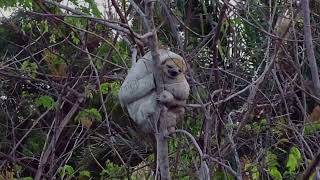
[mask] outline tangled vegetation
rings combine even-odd
[[[179,123],[177,135],[169,139],[169,154],[170,174],[172,179],[203,179],[200,170],[204,160],[208,165],[211,179],[276,179],[320,179],[320,85],[318,72],[320,55],[320,0],[282,0],[270,1],[254,0],[240,1],[180,0],[169,1],[131,0],[127,1],[111,0],[0,0],[0,12],[11,11],[11,16],[1,16],[0,28],[0,179],[8,180],[19,179],[126,179],[130,180],[151,179],[155,161],[152,137],[141,133],[119,104],[118,92],[133,59],[138,59],[151,49],[148,41],[151,33],[156,32],[159,42],[153,42],[163,48],[168,48],[184,57],[188,66],[187,76],[191,89],[184,122]],[[156,27],[150,31],[148,27],[148,3],[155,3],[151,13]]]

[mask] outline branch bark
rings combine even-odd
[[[309,166],[305,171],[303,176],[303,180],[308,180],[309,178],[315,170],[320,161],[320,150],[314,159],[310,164]]]
[[[310,22],[310,17],[309,0],[301,0],[301,4],[303,13],[304,27],[304,39],[307,53],[307,57],[309,64],[310,70],[311,72],[314,89],[314,92],[317,97],[320,97],[320,83],[318,71],[318,67],[316,61],[314,52],[314,48],[313,44],[312,37]]]
[[[46,150],[41,156],[37,171],[34,179],[36,180],[40,180],[43,175],[43,173],[42,175],[43,169],[49,158],[52,151],[52,149],[59,138],[63,130],[71,119],[74,114],[75,114],[79,107],[81,102],[83,101],[82,97],[81,99],[78,99],[77,101],[66,116],[65,116],[63,120],[59,125],[59,126],[56,130]]]
[[[164,121],[161,120],[160,113],[165,113],[161,104],[158,104],[159,108],[158,112],[156,112],[154,118],[155,126],[156,132],[155,130],[155,135],[157,143],[157,169],[159,166],[160,172],[160,180],[170,180],[169,166],[168,151],[168,142],[166,137],[167,135],[167,126]],[[153,61],[154,69],[155,70],[154,74],[156,89],[157,94],[160,94],[164,90],[163,81],[160,75],[159,66],[160,68],[160,59],[158,51],[158,40],[156,32],[153,18],[154,6],[154,1],[148,0],[146,3],[146,16],[148,24],[147,25],[148,32],[152,32],[152,36],[148,36],[148,40],[151,53]]]

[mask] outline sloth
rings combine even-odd
[[[141,129],[144,133],[151,133],[155,131],[155,127],[154,116],[158,109],[156,108],[161,108],[157,105],[158,101],[164,105],[163,110],[160,115],[160,119],[166,122],[167,129],[170,133],[174,131],[177,121],[182,120],[185,112],[184,106],[189,95],[190,87],[185,77],[186,65],[182,57],[168,50],[160,49],[159,51],[160,63],[160,77],[163,79],[164,91],[157,95],[154,77],[154,71],[152,57],[150,52],[138,60],[131,68],[119,91],[119,100],[122,107],[127,109],[129,115],[133,120]]]

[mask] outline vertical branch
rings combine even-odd
[[[177,22],[176,17],[172,16],[172,12],[170,11],[170,7],[166,4],[170,4],[165,0],[160,0],[160,3],[162,7],[163,13],[163,14],[166,18],[166,20],[168,23],[171,29],[173,36],[173,37],[176,41],[179,49],[182,49],[182,45],[181,36],[178,32],[178,26],[176,22]]]
[[[226,12],[228,8],[228,7],[225,3],[220,10],[219,20],[217,25],[215,28],[215,33],[213,37],[212,44],[211,49],[212,47],[212,55],[213,53],[212,59],[213,65],[208,83],[211,83],[211,80],[213,76],[218,89],[222,88],[219,86],[221,86],[219,82],[220,81],[220,77],[218,69],[218,40],[219,42],[221,28],[226,18]],[[205,118],[204,127],[204,152],[210,155],[211,155],[211,142],[212,132],[214,124],[214,118],[217,123],[217,138],[218,146],[220,146],[221,140],[222,127],[222,123],[219,119],[217,114],[213,114],[212,116],[214,117],[210,118]],[[221,111],[221,107],[219,106],[217,107],[216,107],[218,112]]]
[[[231,144],[232,149],[234,156],[235,161],[237,166],[237,174],[236,176],[238,180],[242,180],[243,178],[242,179],[241,165],[239,155],[237,151],[237,146],[235,142],[234,143],[233,132],[233,127],[232,114],[235,112],[230,112],[232,113],[229,113],[227,118],[228,122],[227,129],[227,135],[228,139]]]
[[[111,0],[111,2],[113,6],[115,9],[115,10],[119,16],[122,23],[127,23],[127,19],[125,17],[122,13],[116,1],[115,0]]]
[[[320,82],[318,72],[318,68],[315,57],[314,50],[314,46],[313,46],[311,30],[310,25],[310,17],[309,0],[301,0],[302,9],[303,13],[304,25],[304,38],[307,54],[309,65],[311,72],[314,89],[315,94],[319,99],[320,95]]]
[[[142,18],[148,32],[146,37],[150,50],[152,56],[154,73],[154,79],[156,88],[156,92],[158,95],[164,90],[163,81],[160,75],[159,67],[160,65],[160,59],[158,51],[158,38],[156,33],[156,29],[154,23],[153,15],[154,9],[154,1],[150,0],[145,1],[146,5],[144,14],[141,9],[137,6],[133,0],[130,0],[130,2],[138,13]],[[168,150],[168,144],[166,136],[167,128],[165,122],[160,119],[160,113],[166,113],[161,105],[162,104],[158,104],[159,108],[156,108],[157,110],[153,116],[154,120],[153,119],[155,130],[155,135],[157,146],[157,168],[156,170],[160,169],[160,175],[161,179],[166,180],[170,179],[169,169]]]
[[[308,180],[312,174],[315,170],[320,161],[320,150],[314,159],[310,164],[306,170],[305,171],[303,175],[303,180]]]
[[[73,106],[69,112],[64,118],[56,130],[55,133],[48,146],[42,155],[41,154],[40,160],[37,171],[35,175],[35,180],[40,180],[43,175],[43,169],[52,152],[52,147],[53,149],[56,142],[59,138],[63,130],[71,119],[78,109],[81,103],[84,99],[83,98],[79,98]]]
[[[155,114],[154,119],[156,130],[155,136],[157,143],[157,169],[159,166],[161,180],[169,180],[170,178],[169,170],[168,149],[168,142],[166,136],[166,131],[167,127],[165,123],[160,117],[160,113],[164,113],[161,104],[159,109]],[[164,90],[162,77],[161,79],[160,74],[159,68],[160,64],[160,59],[158,51],[158,40],[155,28],[153,17],[154,5],[154,1],[148,0],[146,3],[146,15],[148,24],[147,25],[147,31],[153,33],[148,38],[149,45],[153,61],[154,70],[154,74],[156,89],[157,94],[160,94]]]

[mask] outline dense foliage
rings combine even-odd
[[[237,1],[181,0],[169,1],[161,0],[155,2],[154,19],[160,46],[181,54],[188,64],[188,80],[192,89],[187,108],[185,120],[178,124],[178,128],[188,131],[197,142],[180,133],[170,138],[169,147],[170,172],[172,179],[196,179],[201,176],[198,170],[203,159],[208,163],[211,179],[300,179],[319,178],[320,142],[320,90],[315,79],[320,79],[317,70],[320,57],[320,20],[320,0],[310,0],[310,20],[305,16],[309,8],[302,5],[308,0],[294,1],[263,1],[259,0]],[[0,12],[13,11],[10,16],[1,18],[0,29],[0,179],[138,179],[150,179],[154,168],[154,137],[141,133],[118,103],[118,92],[136,51],[139,58],[149,50],[145,36],[148,32],[145,24],[145,1],[89,0],[0,0]],[[204,155],[200,156],[195,144],[199,146]],[[311,29],[312,41],[306,37]],[[309,20],[312,26],[305,26]],[[312,57],[317,61],[312,65]]]

